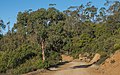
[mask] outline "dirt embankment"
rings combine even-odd
[[[102,64],[100,65],[100,69],[104,74],[105,75],[120,75],[120,51],[116,51],[110,58],[106,59],[106,61]]]

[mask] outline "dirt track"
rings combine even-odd
[[[92,66],[86,65],[89,63],[81,62],[71,61],[73,62],[65,63],[65,64],[58,67],[56,71],[49,71],[43,72],[39,72],[33,73],[35,72],[27,74],[28,75],[101,75],[101,71],[100,73],[97,69],[99,67],[94,65]]]
[[[67,63],[65,63],[61,65],[57,68],[55,68],[55,71],[50,71],[48,70],[43,72],[39,71],[37,71],[26,74],[24,75],[120,75],[120,51],[117,52],[105,61],[105,63],[99,66],[93,65],[95,64],[91,65],[87,65],[89,64],[85,62],[74,61]]]

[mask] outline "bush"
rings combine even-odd
[[[10,74],[11,72],[11,75],[15,75],[22,74],[29,72],[34,71],[38,69],[43,68],[38,65],[42,64],[44,63],[40,63],[39,57],[37,57],[39,56],[35,57],[31,59],[26,61],[26,62],[15,68],[10,70],[9,73]]]

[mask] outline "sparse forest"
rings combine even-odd
[[[70,6],[67,10],[61,11],[55,8],[54,3],[54,5],[50,4],[51,5],[48,9],[42,8],[39,9],[35,11],[28,10],[23,12],[18,12],[17,18],[17,22],[14,24],[13,28],[3,35],[2,31],[7,27],[4,23],[2,19],[0,22],[0,72],[3,73],[11,73],[12,75],[16,75],[25,73],[39,69],[46,68],[50,67],[51,65],[55,65],[59,63],[61,59],[61,54],[64,54],[72,56],[75,58],[78,58],[79,54],[89,53],[91,56],[96,53],[100,53],[102,57],[108,57],[117,50],[120,49],[120,1],[106,1],[105,6],[104,6],[100,8],[95,7],[91,2],[86,3],[88,4],[77,6]]]

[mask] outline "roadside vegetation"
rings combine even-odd
[[[19,12],[17,16],[17,21],[14,25],[12,29],[8,31],[4,36],[2,33],[3,28],[4,29],[3,25],[4,26],[3,22],[0,22],[0,72],[3,73],[15,74],[16,75],[28,72],[37,70],[38,69],[47,68],[52,65],[58,64],[61,59],[61,54],[64,54],[73,56],[74,58],[78,58],[79,54],[90,53],[88,54],[92,55],[96,53],[102,54],[100,55],[105,58],[109,56],[117,50],[120,49],[120,3],[119,1],[115,1],[109,2],[111,1],[106,1],[105,6],[104,6],[100,8],[95,7],[91,2],[86,3],[88,4],[77,6],[70,6],[67,10],[63,11],[60,11],[53,6],[51,6],[47,9],[41,8],[35,11],[28,10],[23,12]]]

